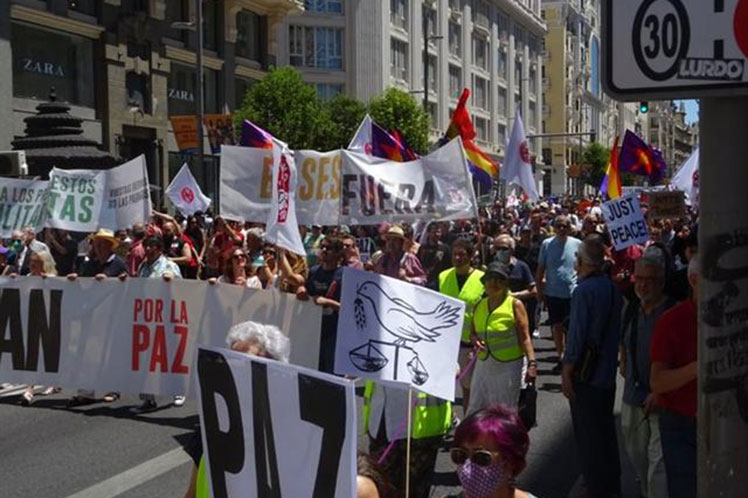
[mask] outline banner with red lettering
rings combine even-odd
[[[194,358],[198,344],[226,347],[225,337],[231,325],[249,320],[276,325],[291,338],[291,363],[316,369],[318,362],[321,309],[311,303],[298,301],[295,296],[274,290],[257,290],[225,284],[210,285],[204,282],[186,280],[169,282],[158,279],[98,280],[83,278],[70,282],[62,278],[20,277],[16,279],[0,278],[0,379],[5,382],[163,395],[185,394],[189,392],[194,379]]]

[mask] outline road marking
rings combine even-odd
[[[67,498],[113,498],[135,487],[170,471],[184,464],[192,461],[185,451],[179,447],[129,469],[106,480],[68,496]],[[186,490],[187,482],[184,484]]]

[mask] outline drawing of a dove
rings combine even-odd
[[[433,310],[425,311],[418,310],[400,298],[391,297],[375,282],[369,281],[361,284],[356,292],[358,297],[369,303],[377,320],[384,329],[397,338],[395,344],[403,346],[406,342],[416,343],[421,341],[434,342],[441,334],[438,330],[452,327],[463,319],[458,307],[449,305],[446,301],[441,302]]]

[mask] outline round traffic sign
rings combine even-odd
[[[740,0],[740,1],[736,8],[734,16],[734,28],[735,38],[737,43],[744,55],[748,58],[748,0]]]
[[[688,13],[681,0],[645,0],[640,6],[633,21],[632,38],[634,57],[638,68],[650,79],[656,81],[665,81],[676,75],[678,71],[680,60],[687,56],[690,43],[690,25]]]

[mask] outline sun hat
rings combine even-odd
[[[100,229],[90,237],[93,242],[98,239],[102,239],[107,241],[111,243],[113,249],[117,248],[120,242],[118,238],[115,236],[113,231],[106,229]]]

